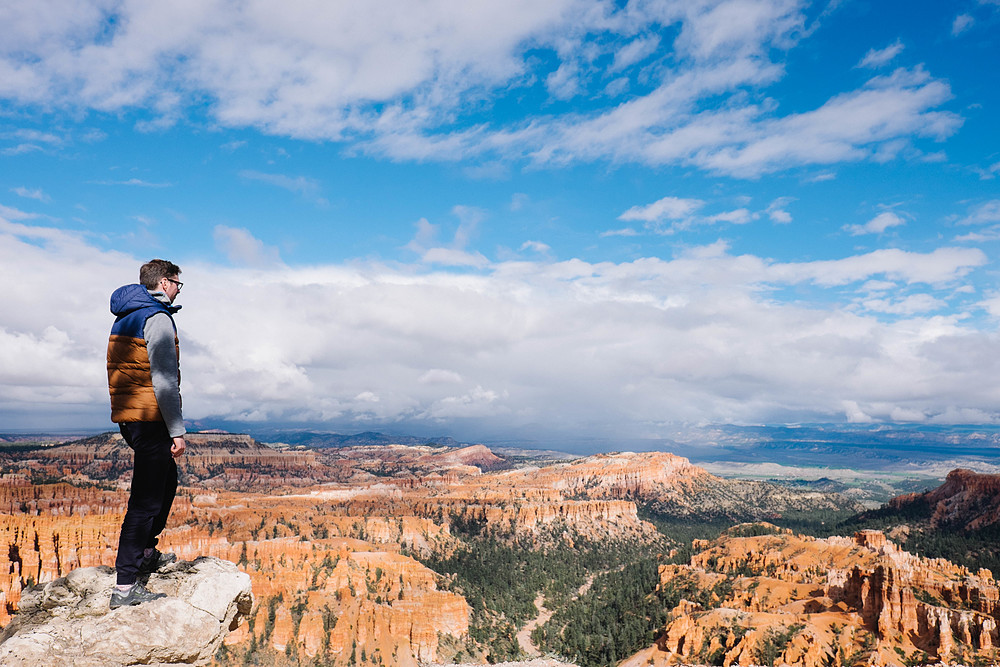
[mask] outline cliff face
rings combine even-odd
[[[206,555],[236,562],[252,579],[258,602],[251,616],[254,625],[241,628],[225,639],[230,646],[252,640],[284,652],[291,643],[305,656],[328,655],[336,664],[348,664],[352,648],[395,658],[384,663],[415,664],[414,660],[436,660],[439,632],[461,637],[467,633],[469,609],[462,597],[438,590],[438,576],[410,557],[379,550],[379,546],[397,550],[402,543],[427,546],[450,539],[446,529],[420,517],[390,518],[323,515],[301,499],[277,497],[246,508],[246,496],[201,494],[175,510],[175,519],[162,536],[163,545],[184,560]],[[82,516],[23,515],[3,516],[0,525],[0,540],[7,548],[0,551],[0,623],[7,626],[22,602],[22,590],[40,582],[50,582],[77,568],[113,565],[122,512]],[[313,513],[311,524],[302,525],[291,519],[307,508]],[[229,524],[236,541],[215,526],[224,516]],[[210,507],[211,518],[195,519]]]
[[[944,484],[934,490],[919,494],[908,494],[890,500],[889,505],[898,510],[914,504],[926,504],[932,509],[931,526],[953,525],[972,530],[994,525],[1000,522],[1000,475],[979,474],[969,470],[957,469],[948,474]]]
[[[624,663],[629,666],[707,662],[729,665],[759,664],[774,660],[805,667],[857,664],[901,665],[920,660],[974,663],[996,661],[997,621],[1000,616],[997,584],[988,570],[973,572],[941,559],[923,559],[898,549],[879,531],[862,531],[852,538],[834,537],[823,540],[794,535],[784,530],[758,527],[745,533],[770,532],[765,535],[742,536],[740,527],[714,541],[696,543],[697,552],[686,566],[662,566],[660,589],[667,592],[697,581],[693,589],[716,592],[697,604],[683,599],[672,611],[659,642]]]
[[[178,461],[181,482],[207,487],[249,491],[307,486],[315,483],[340,479],[342,470],[322,464],[313,451],[280,451],[264,446],[245,435],[191,433],[186,436],[188,447],[184,457]],[[126,488],[131,477],[133,454],[119,433],[107,433],[82,440],[29,451],[7,454],[8,465],[29,478],[61,479],[78,483],[96,482]]]

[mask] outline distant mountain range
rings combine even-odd
[[[450,436],[431,437],[422,437],[407,435],[388,435],[383,433],[370,431],[353,434],[343,434],[311,430],[288,430],[257,429],[248,431],[251,435],[262,442],[304,446],[317,449],[337,447],[372,446],[397,444],[409,446],[434,445],[456,447],[464,445]]]

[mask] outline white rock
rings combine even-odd
[[[64,577],[23,592],[18,613],[0,636],[0,663],[6,667],[32,667],[44,665],[63,665],[75,667],[113,667],[138,664],[155,665],[207,665],[226,635],[250,613],[253,601],[249,576],[239,571],[233,563],[203,556],[193,561],[175,563],[150,577],[146,588],[169,597],[131,607],[109,610],[110,597],[115,581],[114,569],[105,566],[74,570]]]

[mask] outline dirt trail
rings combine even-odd
[[[534,657],[540,656],[541,653],[531,640],[531,634],[533,630],[547,622],[555,612],[544,607],[544,596],[540,592],[533,602],[539,614],[532,619],[517,633],[516,638],[521,649],[528,655]],[[576,592],[572,599],[577,599],[588,592],[596,575],[592,573]]]

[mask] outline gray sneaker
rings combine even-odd
[[[139,567],[139,571],[140,575],[147,575],[156,572],[177,560],[175,553],[163,553],[154,549],[153,554],[148,558],[144,558]]]
[[[113,590],[110,601],[110,609],[116,609],[123,606],[135,606],[147,602],[167,597],[164,593],[154,593],[148,590],[140,583],[136,582],[128,591],[123,593],[116,588]]]

